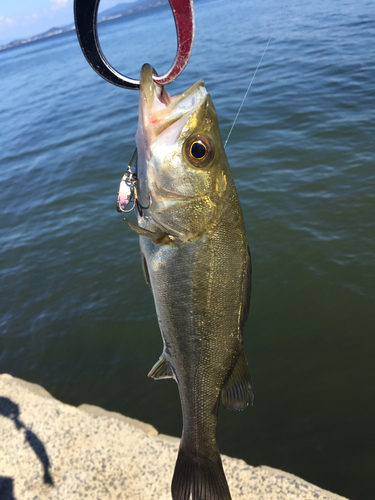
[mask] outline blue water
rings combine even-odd
[[[253,287],[250,317],[245,330],[245,346],[256,389],[255,406],[240,413],[220,411],[218,437],[222,453],[242,458],[251,464],[278,467],[353,500],[372,500],[375,496],[373,476],[375,467],[374,329],[375,269],[375,12],[373,0],[290,1],[283,4],[272,0],[258,1],[201,0],[196,2],[196,42],[189,66],[167,90],[176,95],[203,77],[217,109],[223,136],[227,135],[250,80],[272,33],[272,38],[226,149],[242,204],[253,261]],[[128,229],[115,209],[118,184],[134,149],[138,99],[137,92],[118,89],[98,77],[84,59],[73,31],[0,53],[0,370],[43,385],[57,398],[71,404],[92,403],[151,423],[161,432],[178,436],[182,429],[177,387],[173,381],[154,382],[145,376],[160,354],[162,345],[152,299],[141,270],[137,236]],[[174,57],[176,45],[172,15],[167,7],[138,16],[100,24],[100,41],[108,61],[128,76],[137,77],[142,63],[151,62],[160,74],[166,70]]]

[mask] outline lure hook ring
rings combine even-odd
[[[93,69],[103,78],[109,82],[122,88],[139,90],[140,86],[140,81],[126,77],[111,66],[105,57],[101,49],[98,37],[97,26],[97,18],[98,8],[100,0],[75,0],[74,5],[75,25],[78,38],[83,54]],[[193,0],[168,0],[172,9],[176,27],[178,46],[176,57],[170,69],[163,75],[153,75],[154,81],[162,85],[166,85],[174,81],[183,70],[187,64],[191,55],[194,41],[194,30],[195,26],[194,21]]]

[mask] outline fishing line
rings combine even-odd
[[[272,38],[279,21],[280,18],[284,7],[284,3],[281,9],[277,20],[271,33],[262,55],[256,68],[247,89],[238,111],[236,115],[232,125],[225,142],[224,145],[224,149],[226,146],[233,129],[235,125],[242,108],[250,89],[258,70],[262,62],[264,56]]]

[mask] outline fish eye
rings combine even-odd
[[[193,165],[197,167],[203,167],[207,166],[212,159],[214,154],[214,151],[208,138],[200,135],[197,135],[190,138],[186,143],[185,147],[185,151],[188,161]]]

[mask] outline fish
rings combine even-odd
[[[154,68],[147,64],[142,67],[140,85],[139,120],[136,134],[137,160],[136,184],[138,213],[137,224],[127,221],[131,229],[140,235],[140,248],[145,278],[152,292],[163,343],[162,354],[149,373],[149,377],[156,379],[172,378],[177,382],[182,409],[183,429],[171,487],[173,500],[230,500],[231,496],[223,468],[216,437],[219,400],[226,409],[241,410],[253,402],[254,392],[243,344],[243,329],[249,313],[251,286],[251,259],[242,211],[220,134],[217,115],[210,96],[201,79],[180,95],[172,96],[160,85],[153,81]]]

